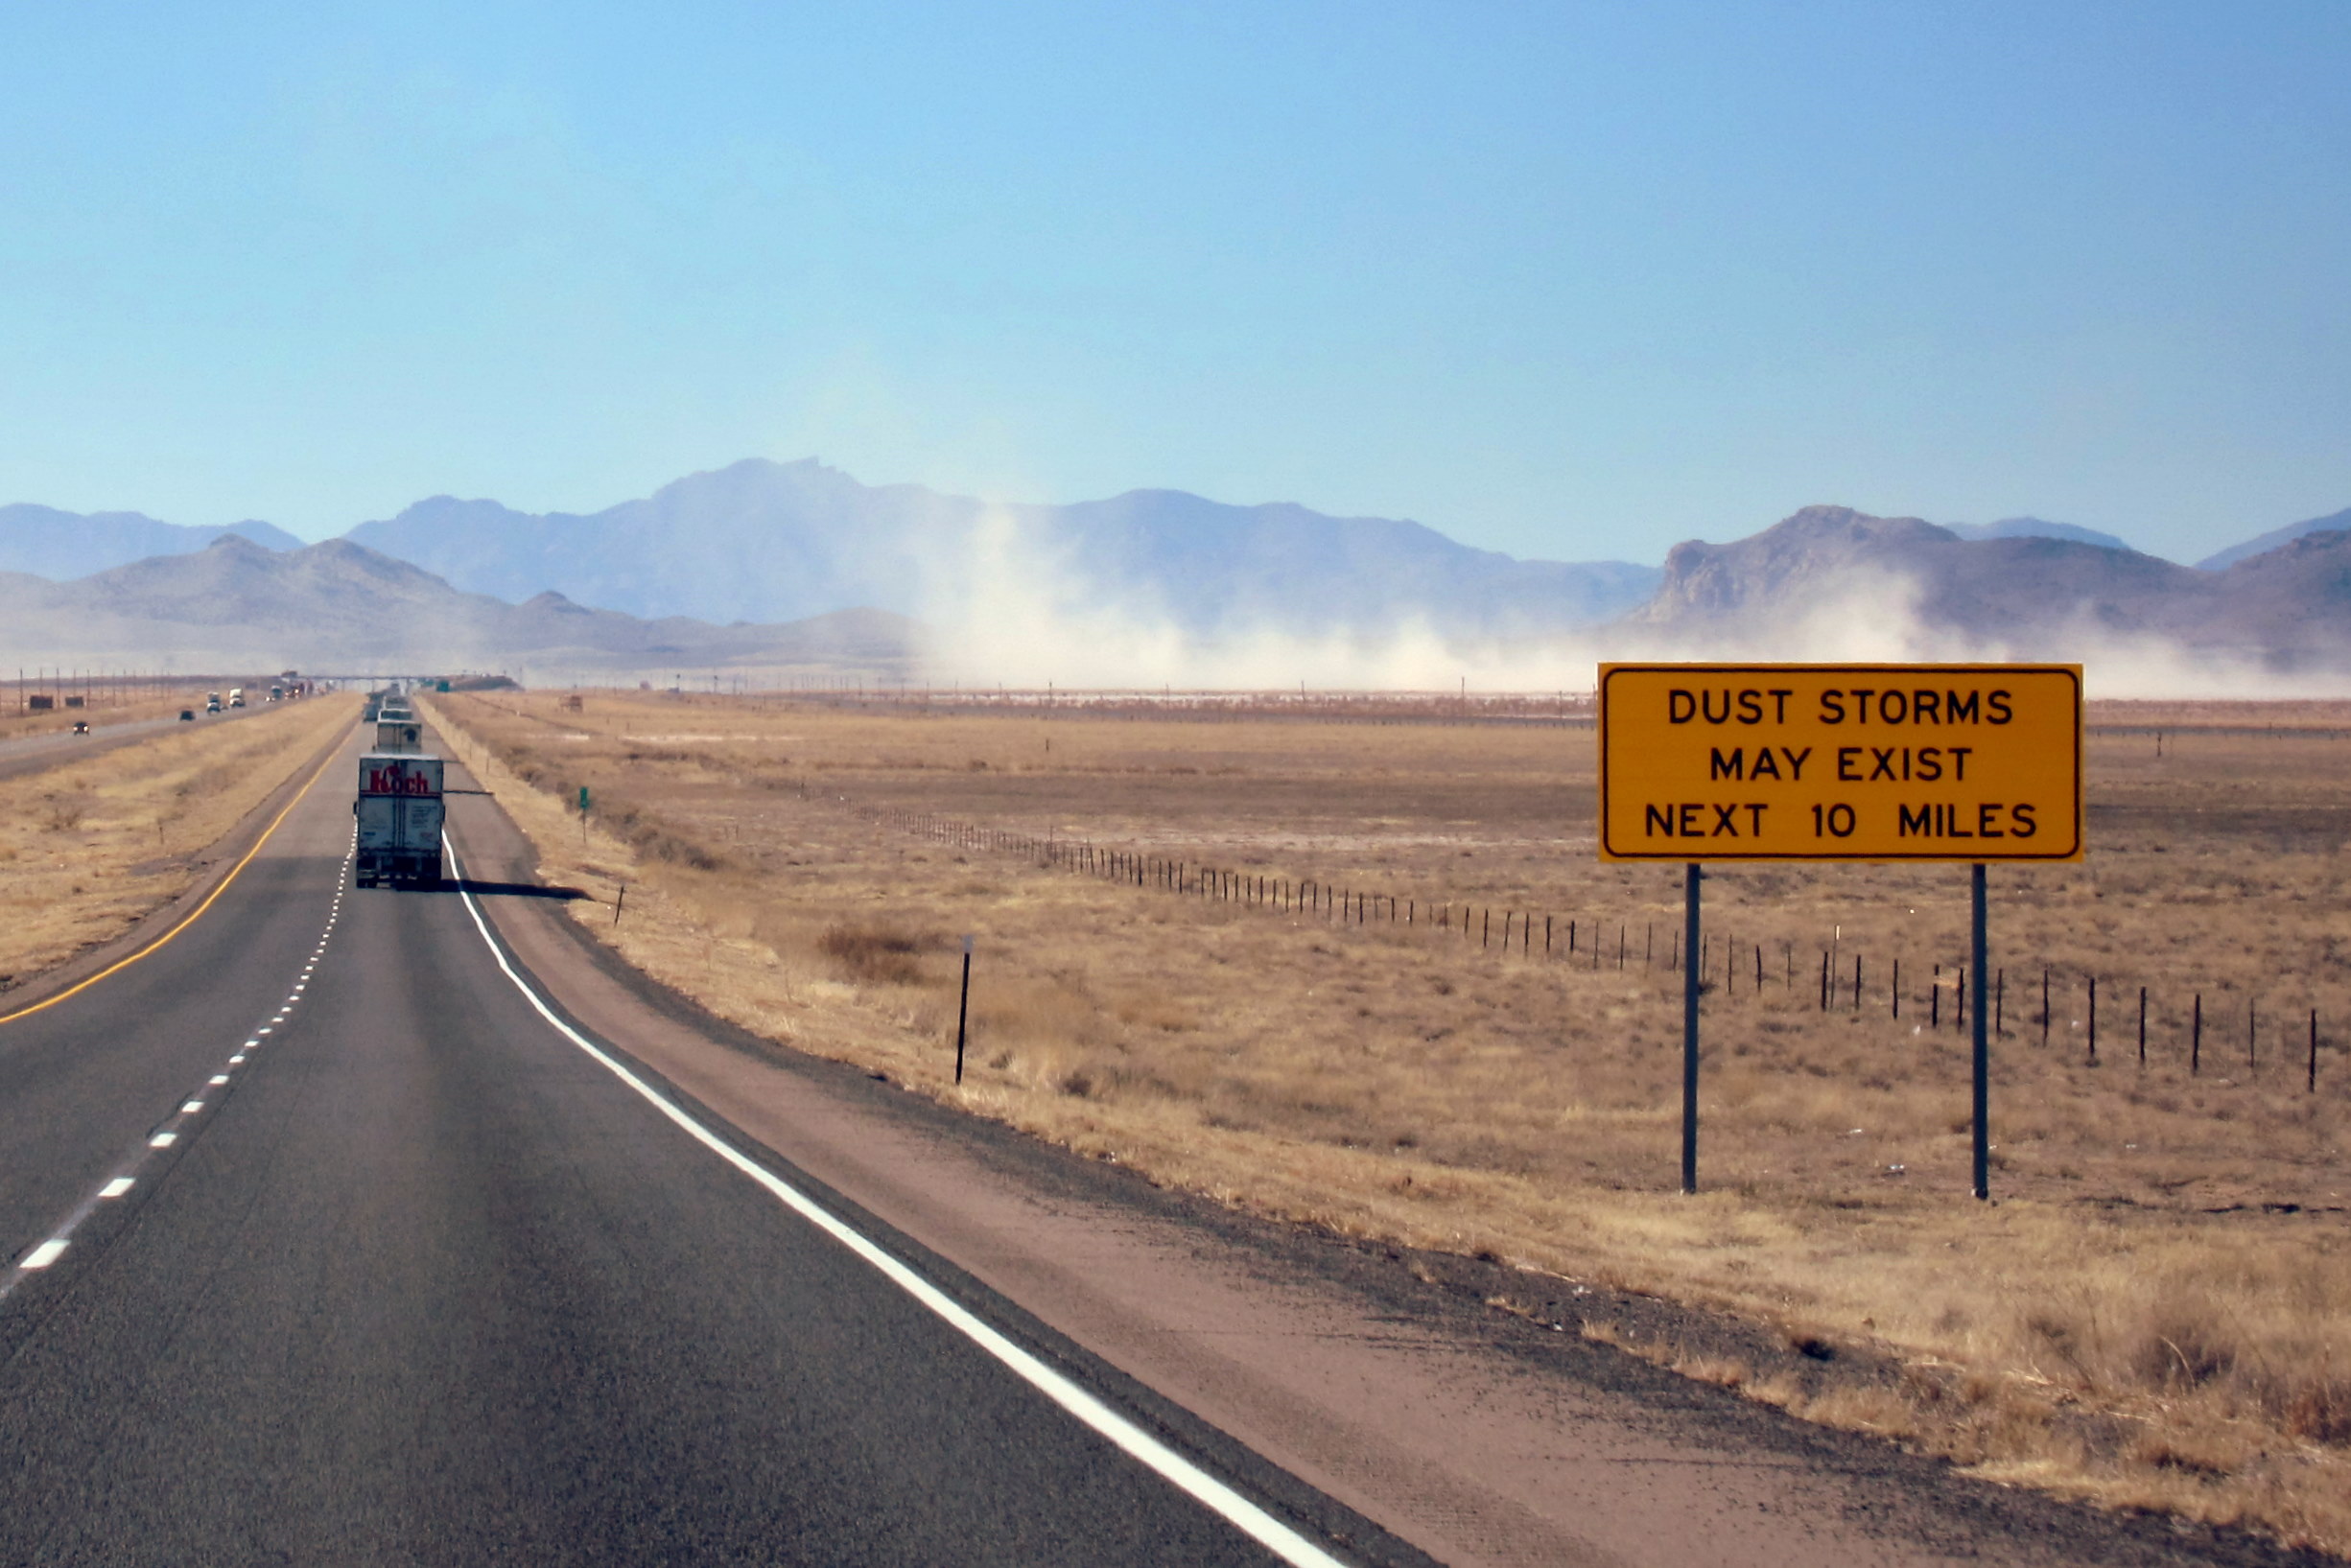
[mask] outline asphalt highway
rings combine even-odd
[[[329,765],[210,909],[155,951],[85,990],[0,1024],[0,1561],[14,1563],[1240,1563],[1337,1561],[1246,1462],[1219,1461],[1088,1372],[1084,1358],[768,1158],[708,1127],[559,1013],[462,892],[347,891],[353,743]]]

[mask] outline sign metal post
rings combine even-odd
[[[954,1071],[954,1081],[958,1086],[963,1081],[966,1041],[971,969],[974,947],[974,935],[966,933],[962,939],[961,989],[959,1002]]]
[[[1968,983],[1972,994],[1972,1195],[1979,1200],[1988,1199],[1988,1035],[1986,1002],[1986,975],[1987,965],[1987,867],[1981,860],[1971,866],[1971,970]]]
[[[1700,1057],[1701,907],[1702,866],[1694,861],[1685,865],[1684,881],[1685,903],[1682,975],[1683,1013],[1683,1039],[1681,1190],[1686,1195],[1697,1192],[1698,1095]]]

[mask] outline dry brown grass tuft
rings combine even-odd
[[[875,984],[914,985],[924,977],[917,956],[927,945],[917,935],[887,923],[828,925],[817,940],[818,948],[835,961],[852,980]]]
[[[69,787],[42,791],[35,810],[35,817],[40,828],[49,833],[67,833],[79,829],[90,809],[94,797],[87,788]]]
[[[618,692],[564,714],[550,697],[440,700],[559,879],[631,892],[615,945],[645,970],[768,1036],[865,1065],[915,1089],[1252,1210],[1737,1312],[1823,1348],[1865,1346],[1909,1369],[1901,1380],[1845,1371],[1873,1357],[1823,1356],[1820,1384],[1646,1342],[1626,1348],[1819,1420],[1908,1441],[1997,1477],[2128,1505],[2261,1523],[2284,1537],[2351,1549],[2351,1444],[2343,1417],[2351,1361],[2351,1059],[2330,1032],[2315,1097],[2275,1053],[2246,1064],[2244,1003],[2351,1021],[2351,948],[2337,935],[2351,884],[2351,743],[2267,731],[2227,711],[2164,713],[2165,757],[2135,734],[2093,743],[2090,861],[1996,873],[1993,939],[2009,972],[1994,1094],[1996,1206],[1966,1200],[1966,1041],[1949,1009],[1965,941],[1963,878],[1938,867],[1728,868],[1710,883],[1702,1195],[1674,1193],[1680,979],[1661,963],[1678,920],[1678,873],[1591,859],[1589,737],[1560,730],[860,714],[772,703]],[[887,825],[926,814],[1411,901],[1411,925],[1166,893]],[[956,966],[932,931],[977,936],[967,1079],[952,1083]],[[588,825],[521,781],[627,807]],[[2182,1037],[2186,998],[2200,992],[2213,1020],[2193,1074]],[[1541,958],[1541,913],[1578,922],[1576,952]],[[2086,974],[2101,976],[2101,1054],[2087,1055]],[[2136,1061],[2136,986],[2151,988],[2149,1062]],[[1819,1003],[1818,954],[1834,948],[1835,1006]],[[2040,963],[2053,970],[2049,1046],[2037,1019]],[[1857,949],[1866,963],[1862,1006],[1846,992]],[[1906,993],[1896,1019],[1887,985],[1898,957]]]

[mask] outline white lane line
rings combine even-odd
[[[208,1082],[210,1086],[215,1087],[223,1086],[229,1082],[228,1076],[224,1074],[211,1076]]]
[[[100,1198],[109,1200],[118,1198],[129,1192],[134,1184],[134,1179],[129,1177],[117,1177],[106,1183],[99,1193]]]
[[[52,1238],[41,1243],[17,1262],[17,1268],[28,1273],[48,1268],[66,1251],[68,1244],[64,1239]]]
[[[1009,1340],[908,1267],[804,1194],[727,1144],[557,1016],[507,962],[470,891],[460,888],[460,897],[499,968],[531,1006],[552,1027],[689,1135],[817,1229],[825,1232],[1080,1421],[1283,1560],[1300,1568],[1341,1568],[1342,1559],[1332,1556],[1155,1438],[1072,1380]],[[453,845],[444,833],[444,844],[458,880],[464,877]]]
[[[154,1134],[149,1140],[150,1147],[160,1149],[169,1147],[176,1140],[176,1133],[169,1131]]]
[[[229,1058],[228,1065],[232,1066],[242,1065],[246,1059],[245,1054],[241,1052]]]
[[[204,1102],[200,1099],[192,1099],[183,1103],[179,1110],[182,1115],[200,1112],[204,1109]]]

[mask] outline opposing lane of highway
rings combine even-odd
[[[0,779],[39,771],[109,751],[178,727],[182,720],[168,716],[121,723],[94,725],[91,734],[77,737],[68,731],[26,736],[0,741]],[[268,707],[251,707],[205,715],[199,705],[197,723],[214,725],[269,711]]]
[[[463,901],[453,894],[348,893],[335,915],[349,820],[341,790],[322,784],[203,922],[102,986],[0,1029],[0,1223],[20,1258],[134,1156],[150,1160],[132,1190],[101,1204],[65,1251],[1,1301],[0,1557],[26,1562],[262,1561],[1259,1562],[1267,1552],[1084,1426],[698,1143],[546,1023],[498,967]],[[176,1143],[143,1155],[151,1129],[176,1117]]]

